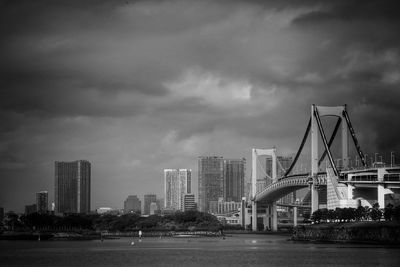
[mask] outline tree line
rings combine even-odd
[[[380,208],[378,203],[376,203],[371,207],[364,207],[360,206],[357,208],[336,208],[335,210],[321,209],[315,211],[311,216],[311,221],[315,223],[328,222],[339,222],[362,221],[382,221],[380,220],[390,221],[394,220],[400,222],[400,205],[395,207],[391,204],[389,204],[383,209]]]
[[[166,231],[218,230],[223,227],[217,217],[207,213],[195,211],[187,211],[185,212],[177,212],[173,214],[161,216],[159,215],[151,215],[147,217],[143,217],[139,214],[135,213],[121,215],[103,214],[105,215],[93,214],[71,214],[63,216],[58,216],[50,214],[44,214],[34,213],[26,215],[18,215],[14,213],[7,213],[2,223],[3,230],[25,231],[30,230],[50,230],[48,231],[76,230],[115,231],[135,231],[139,229],[143,230]]]

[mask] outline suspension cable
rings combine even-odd
[[[285,172],[286,171],[283,167],[280,161],[279,160],[278,156],[277,158],[277,162],[282,171]]]
[[[306,131],[303,137],[303,139],[295,157],[295,158],[290,166],[287,170],[284,175],[284,177],[288,176],[291,172],[297,161],[301,153],[305,143],[306,143],[307,138],[311,128],[311,118],[310,118],[307,126]]]
[[[332,155],[327,143],[326,136],[324,132],[320,118],[318,111],[318,110],[314,105],[314,115],[316,119],[320,134],[322,138],[324,145],[325,149],[327,152],[328,157],[332,167],[335,175],[336,175],[337,177],[338,173],[335,163],[334,163]]]
[[[349,130],[350,132],[355,146],[358,154],[362,162],[363,166],[366,166],[366,163],[365,158],[357,139],[349,117],[347,112],[346,109],[343,112],[343,116],[344,116]]]
[[[330,148],[333,142],[339,128],[341,122],[341,118],[339,117],[335,126],[334,130],[328,143],[328,147]],[[327,152],[325,149],[324,152],[320,159],[318,163],[318,165],[319,167],[321,163],[324,159],[327,153]]]

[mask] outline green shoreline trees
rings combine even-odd
[[[6,214],[3,227],[7,230],[19,231],[36,230],[41,229],[51,231],[76,230],[114,231],[134,231],[139,229],[151,231],[181,231],[208,230],[217,231],[222,228],[222,225],[216,217],[210,214],[196,211],[185,211],[163,216],[157,215],[151,215],[147,217],[143,217],[138,214],[134,213],[119,215],[103,214],[105,215],[93,214],[86,215],[78,214],[71,214],[63,216],[57,216],[50,214],[44,214],[34,213],[27,215],[21,215],[19,216],[14,213]]]
[[[357,208],[336,208],[335,210],[321,209],[314,212],[311,216],[311,221],[314,223],[339,222],[362,221],[366,221],[370,220],[375,221],[382,221],[380,220],[390,221],[394,220],[396,221],[400,221],[400,206],[395,207],[391,204],[388,204],[384,209],[380,209],[379,204],[375,203],[372,207],[363,207],[361,206]]]

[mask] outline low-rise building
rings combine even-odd
[[[35,204],[31,204],[33,205],[26,205],[25,208],[25,215],[30,215],[28,214],[36,213],[37,211],[37,205]]]
[[[182,210],[187,211],[192,210],[196,210],[197,208],[195,201],[195,195],[193,194],[187,194],[185,195],[184,196],[184,209]]]
[[[232,202],[234,201],[226,202],[221,198],[217,201],[210,201],[209,204],[210,209],[210,213],[219,215],[231,213],[239,211],[241,207],[241,202]]]

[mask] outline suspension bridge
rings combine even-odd
[[[393,166],[389,167],[379,165],[367,167],[366,158],[360,147],[353,127],[346,109],[346,105],[330,107],[312,105],[310,118],[304,135],[299,148],[290,166],[278,177],[277,169],[282,167],[278,159],[276,148],[268,149],[252,148],[252,229],[257,231],[257,216],[263,216],[265,228],[277,231],[277,212],[278,200],[292,192],[302,188],[310,188],[311,200],[311,213],[319,209],[321,202],[325,203],[328,209],[363,206],[370,206],[376,202],[383,208],[385,204],[385,195],[400,194],[400,167]],[[269,184],[259,187],[257,181],[257,164],[259,156],[267,156],[272,158],[272,167]],[[309,135],[311,135],[311,168],[309,172],[297,174],[292,173],[302,152]],[[349,133],[362,166],[362,168],[349,170]],[[341,134],[341,166],[336,165],[332,154],[332,145],[340,128]],[[337,118],[333,131],[328,140],[321,119],[328,116]],[[297,221],[297,209],[298,205],[292,204],[294,211],[294,226]],[[320,166],[327,156],[326,168],[324,172],[320,171]],[[265,207],[263,215],[257,213],[257,205]],[[319,156],[319,140],[322,140],[323,148],[323,153]],[[326,194],[321,194],[322,190]]]

